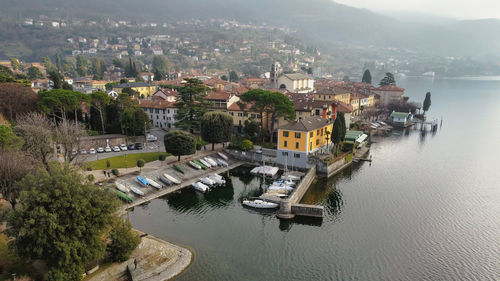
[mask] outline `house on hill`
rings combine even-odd
[[[278,88],[287,90],[294,93],[309,93],[313,92],[314,88],[314,79],[306,75],[299,73],[291,73],[289,74],[285,74],[281,75],[278,79]]]

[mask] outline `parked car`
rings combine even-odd
[[[115,146],[111,149],[115,152],[120,152],[120,148],[117,146]]]
[[[72,149],[72,154],[75,155],[79,152],[78,151],[77,149]]]
[[[152,142],[157,141],[158,138],[155,136],[151,134],[149,134],[146,136],[146,140]]]
[[[110,152],[113,150],[108,146],[106,146],[105,151],[106,152]]]
[[[135,143],[135,149],[140,150],[144,149],[143,148],[143,144],[141,143]]]
[[[100,146],[97,150],[98,153],[103,153],[104,151],[105,150],[101,147]]]
[[[81,149],[80,154],[87,154],[87,153],[86,149]]]
[[[122,144],[121,143],[120,148],[122,151],[127,151],[128,150],[126,144]]]
[[[128,150],[135,150],[135,148],[134,144],[130,144],[128,147]]]

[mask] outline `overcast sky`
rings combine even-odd
[[[495,18],[500,18],[500,0],[333,0],[336,2],[360,8],[364,8],[376,11],[394,11],[417,12],[429,13],[435,15],[464,19]]]

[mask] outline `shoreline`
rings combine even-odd
[[[194,250],[188,247],[175,244],[145,233],[136,229],[132,229],[141,235],[141,242],[132,253],[127,261],[120,263],[115,263],[98,270],[83,280],[88,281],[130,280],[134,281],[160,281],[173,280],[186,272],[189,267],[193,264],[195,255]],[[134,265],[137,261],[137,266]]]

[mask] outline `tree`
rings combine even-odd
[[[92,64],[90,62],[86,57],[82,56],[77,56],[76,59],[76,70],[79,76],[85,76],[87,75],[89,70],[89,66]]]
[[[178,156],[178,161],[180,161],[180,156],[184,155],[188,155],[196,153],[196,139],[191,133],[183,131],[171,131],[164,135],[164,143],[166,152],[170,153],[175,156]]]
[[[233,129],[233,119],[229,114],[221,112],[213,111],[215,112],[208,112],[203,115],[201,122],[201,135],[202,139],[212,144],[212,150],[214,150],[214,143],[220,143],[229,141],[231,137]]]
[[[166,155],[164,154],[159,154],[159,160],[161,163],[161,167],[163,164],[163,163],[166,159]]]
[[[136,166],[140,168],[140,172],[142,170],[142,166],[143,168],[145,164],[145,160],[143,159],[138,159],[136,164],[138,165]]]
[[[22,150],[28,155],[35,159],[40,160],[48,168],[48,161],[53,151],[52,142],[53,138],[52,133],[52,125],[46,116],[40,113],[32,112],[18,118],[17,125],[14,129],[15,133],[24,139],[24,144]]]
[[[10,63],[13,70],[19,70],[21,66],[20,63],[19,59],[15,58],[10,58]]]
[[[379,86],[393,85],[394,87],[396,84],[395,79],[393,74],[389,72],[387,72],[385,77],[380,80]]]
[[[0,112],[3,116],[9,120],[15,120],[17,117],[29,112],[36,110],[39,96],[29,87],[18,83],[0,83]]]
[[[208,111],[208,107],[211,103],[206,100],[206,92],[208,89],[197,79],[186,78],[187,83],[180,91],[180,95],[177,96],[176,101],[176,107],[179,108],[175,117],[177,121],[175,125],[178,128],[189,130],[191,132],[200,130],[200,124],[202,116]]]
[[[52,116],[54,119],[58,118],[62,120],[66,119],[67,112],[73,112],[75,117],[74,116],[76,122],[77,118],[77,110],[81,108],[81,103],[87,100],[88,96],[79,92],[69,90],[61,89],[56,89],[48,91],[43,91],[38,94],[40,99],[38,105],[41,111],[47,114]]]
[[[46,262],[51,276],[57,273],[58,280],[64,276],[65,280],[80,280],[85,266],[89,262],[97,260],[104,256],[106,246],[104,236],[109,225],[114,220],[114,213],[120,204],[113,195],[85,180],[82,174],[67,164],[63,165],[53,162],[49,166],[48,170],[41,169],[34,175],[28,175],[17,184],[27,188],[20,193],[20,202],[22,202],[16,210],[9,213],[7,219],[8,229],[5,233],[14,238],[11,243],[20,257],[26,260],[42,259]]]
[[[119,100],[124,100],[120,102],[120,103],[123,108],[123,111],[121,115],[121,126],[124,131],[126,135],[130,135],[135,136],[144,134],[144,128],[146,125],[146,129],[150,129],[150,123],[148,114],[145,113],[144,110],[132,101],[130,99],[127,95],[123,95],[119,95]]]
[[[153,80],[155,81],[159,81],[163,80],[163,75],[157,68],[154,73],[154,75]]]
[[[344,140],[347,129],[345,123],[345,118],[344,113],[340,112],[338,112],[336,118],[334,122],[333,129],[331,135],[331,140],[335,145],[335,151],[338,151],[338,145]]]
[[[27,75],[30,80],[43,79],[44,77],[44,76],[40,70],[40,69],[34,66],[31,67],[27,69]]]
[[[231,72],[230,70],[229,77],[229,81],[231,82],[235,82],[239,81],[239,78],[237,74],[233,69]]]
[[[428,111],[431,105],[431,93],[429,92],[427,92],[424,100],[423,105],[424,114]]]
[[[122,262],[128,260],[131,253],[139,244],[141,240],[138,234],[133,232],[130,222],[128,220],[124,221],[119,219],[116,219],[114,224],[109,236],[111,241],[107,248],[107,249],[113,262]]]
[[[222,75],[220,78],[225,81],[229,80],[228,79],[227,75]]]
[[[253,141],[255,141],[261,133],[261,129],[259,125],[255,120],[251,119],[247,120],[245,120],[244,127],[245,134]]]
[[[93,75],[94,80],[99,80],[103,79],[104,73],[104,71],[101,65],[101,61],[97,57],[93,57],[95,58],[92,58],[92,65],[91,72]]]
[[[363,74],[362,81],[364,83],[366,83],[371,84],[372,82],[372,77],[370,72],[369,69],[366,69]]]
[[[23,145],[24,144],[24,140],[20,137],[14,134],[14,133],[11,127],[9,126],[4,125],[0,125],[0,150],[16,151],[20,149]]]
[[[109,96],[106,93],[98,91],[91,94],[90,98],[92,106],[94,106],[99,112],[101,124],[102,133],[105,133],[104,119],[103,112],[106,106],[110,104],[111,100]]]
[[[250,108],[252,112],[259,112],[261,116],[261,127],[263,127],[263,116],[266,112],[266,117],[271,119],[270,126],[269,125],[270,142],[274,141],[273,140],[274,127],[278,119],[282,117],[286,120],[294,120],[296,116],[295,115],[295,110],[293,102],[284,95],[278,92],[272,92],[264,90],[259,89],[255,89],[249,91],[245,93],[240,97],[243,102],[252,104]]]
[[[62,74],[55,70],[49,72],[49,77],[50,79],[53,83],[53,88],[56,89],[61,89],[63,88],[64,78]]]
[[[70,122],[67,120],[62,120],[62,122],[58,123],[55,129],[55,139],[57,143],[61,145],[64,151],[63,155],[65,160],[70,163],[78,155],[72,153],[73,148],[79,151],[80,138],[86,135],[86,132],[84,128],[80,123],[76,122]]]
[[[18,152],[3,150],[0,149],[0,191],[4,199],[10,203],[13,209],[15,209],[20,192],[26,187],[24,186],[16,184],[27,175],[36,171],[36,161],[32,158],[27,156],[22,153]]]
[[[153,55],[152,65],[152,69],[157,70],[162,73],[167,73],[170,69],[170,64],[168,60],[165,56],[161,55],[155,55],[154,57]]]

